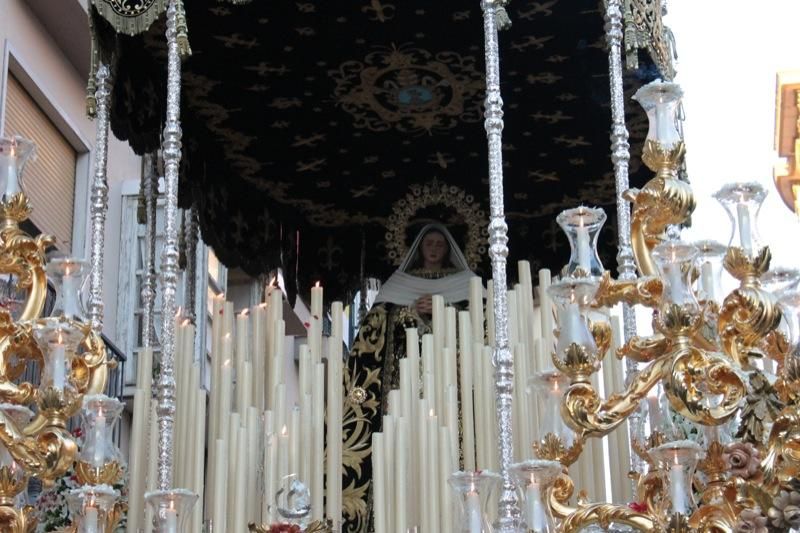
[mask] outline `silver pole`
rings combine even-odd
[[[618,252],[617,256],[619,279],[629,280],[637,278],[637,270],[631,244],[631,213],[629,204],[623,195],[629,188],[629,168],[630,154],[629,135],[625,122],[622,55],[622,44],[623,30],[621,0],[607,0],[605,16],[606,20],[606,37],[609,48],[609,63],[610,97],[612,120],[611,137],[611,156],[615,173],[618,235]],[[636,323],[634,309],[630,305],[623,303],[623,321],[624,337],[626,341],[636,335]],[[641,441],[643,437],[643,421],[637,413],[628,419],[629,442],[636,440]],[[638,371],[636,362],[629,359],[625,361],[627,380],[631,379]],[[643,466],[642,462],[635,453],[631,453],[631,470],[642,471]]]
[[[485,129],[487,133],[490,189],[490,212],[489,239],[494,289],[493,303],[495,320],[495,343],[493,357],[495,369],[495,387],[497,403],[500,446],[500,467],[503,480],[499,503],[498,531],[502,533],[512,533],[516,530],[519,520],[518,502],[509,468],[513,460],[512,421],[513,367],[513,356],[509,348],[507,319],[506,268],[508,249],[507,225],[505,221],[504,208],[502,155],[503,105],[500,90],[498,34],[498,16],[506,16],[501,0],[484,0],[481,4],[484,20],[486,75]]]
[[[103,283],[105,224],[108,202],[107,167],[109,119],[108,109],[111,82],[110,68],[102,62],[98,67],[96,74],[96,88],[95,97],[97,106],[96,113],[96,135],[94,173],[91,188],[91,203],[90,207],[91,227],[91,267],[90,280],[89,317],[93,332],[102,334],[104,309],[103,298]]]
[[[165,237],[162,255],[161,277],[163,294],[162,301],[162,346],[158,393],[157,411],[159,432],[158,453],[158,490],[168,490],[172,487],[173,476],[175,393],[176,384],[174,370],[176,295],[178,275],[178,217],[177,196],[179,165],[181,157],[180,99],[181,65],[176,27],[176,0],[170,0],[167,12],[167,66],[168,70],[167,87],[167,110],[162,145],[165,174]]]
[[[142,345],[146,348],[153,347],[157,342],[154,324],[154,310],[156,295],[157,278],[155,266],[156,221],[157,211],[158,182],[157,163],[157,152],[153,152],[143,155],[143,190],[145,205],[145,245],[144,276],[141,290],[142,308],[142,330],[143,334]]]

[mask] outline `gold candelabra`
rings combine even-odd
[[[109,436],[122,407],[119,401],[104,396],[109,371],[116,363],[108,359],[102,337],[83,319],[80,303],[80,290],[87,268],[83,261],[62,257],[46,261],[46,252],[55,240],[49,235],[30,236],[19,227],[31,215],[32,207],[22,188],[22,170],[34,147],[30,141],[17,137],[0,139],[0,189],[5,191],[0,201],[0,274],[7,280],[0,307],[0,467],[0,530],[15,533],[33,532],[37,524],[33,507],[19,503],[31,476],[49,485],[74,467],[81,493],[72,495],[77,502],[72,529],[77,531],[78,522],[93,520],[97,532],[112,531],[124,508],[109,486],[121,478],[121,457]],[[81,447],[67,428],[68,420],[82,410],[83,414],[84,443]],[[51,316],[43,316],[49,280],[56,286],[57,297]],[[25,380],[26,369],[36,369],[37,384]],[[97,504],[104,499],[110,504],[102,508]]]
[[[538,458],[562,464],[562,473],[547,487],[546,502],[554,527],[524,515],[528,531],[577,532],[592,524],[608,529],[619,523],[640,531],[692,532],[783,531],[800,526],[800,481],[800,365],[797,275],[773,276],[782,292],[768,290],[763,280],[769,276],[770,250],[758,242],[754,220],[765,192],[756,184],[727,185],[715,196],[728,210],[734,225],[731,245],[721,250],[709,245],[698,247],[666,238],[670,226],[687,223],[696,205],[689,185],[678,178],[685,148],[675,125],[681,90],[673,83],[655,82],[641,89],[636,96],[651,120],[642,160],[656,175],[640,190],[629,190],[625,196],[632,203],[631,242],[640,277],[632,280],[615,280],[601,267],[591,244],[596,237],[598,216],[587,208],[572,209],[558,217],[572,244],[573,255],[559,282],[550,287],[554,300],[559,303],[559,343],[551,357],[556,370],[548,379],[564,381],[559,414],[572,433],[571,442],[552,432],[533,445]],[[646,471],[634,473],[638,506],[589,502],[582,494],[575,505],[569,505],[575,488],[567,468],[578,459],[588,438],[603,438],[627,420],[655,388],[662,388],[671,411],[704,428],[704,447],[692,441],[675,441],[651,421],[650,435],[630,443],[646,465]],[[630,338],[615,354],[618,360],[634,360],[640,369],[629,377],[625,389],[603,398],[590,381],[610,346],[610,324],[587,319],[592,309],[609,307],[621,303],[652,308],[654,335]],[[713,278],[698,254],[719,255],[726,271],[739,283],[723,300],[716,298]],[[740,429],[729,443],[719,428],[735,419]],[[767,378],[764,364],[756,361],[772,361],[777,369],[774,384]]]

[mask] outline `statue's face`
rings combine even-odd
[[[439,231],[431,231],[424,236],[421,243],[421,251],[425,266],[429,268],[434,267],[441,267],[445,258],[449,252],[449,247],[446,238]]]

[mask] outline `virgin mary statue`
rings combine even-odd
[[[469,281],[474,276],[463,253],[447,228],[440,224],[428,224],[422,228],[410,247],[399,267],[382,287],[372,308],[363,319],[349,356],[345,378],[345,395],[343,438],[343,495],[344,533],[365,533],[371,530],[371,449],[372,433],[381,431],[383,415],[386,409],[389,391],[399,387],[399,359],[406,357],[406,328],[418,328],[420,336],[431,331],[432,295],[441,295],[447,304],[465,307],[469,297]]]

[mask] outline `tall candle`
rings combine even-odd
[[[84,512],[84,527],[83,529],[84,533],[98,533],[98,508],[92,505],[85,507]]]
[[[228,482],[228,467],[227,463],[228,459],[228,441],[225,439],[216,439],[216,448],[217,452],[215,457],[214,472],[215,484],[210,487],[214,494],[213,501],[213,508],[211,517],[215,530],[225,531],[227,499],[226,494]]]
[[[105,447],[106,425],[106,418],[101,408],[95,420],[94,433],[95,446],[93,454],[93,466],[96,468],[101,468],[105,462]]]
[[[410,475],[409,466],[409,433],[408,416],[398,419],[396,428],[397,442],[395,453],[396,458],[393,493],[394,491],[394,499],[393,506],[395,510],[395,533],[407,533],[409,522],[409,504],[408,479]]]
[[[248,505],[247,490],[247,481],[248,473],[251,469],[248,463],[247,449],[248,445],[247,432],[245,428],[240,426],[237,431],[237,446],[235,454],[236,471],[235,482],[233,489],[234,511],[233,516],[234,518],[232,532],[247,531],[247,509]]]
[[[541,501],[540,485],[532,479],[526,488],[526,507],[528,528],[536,533],[544,532],[547,527],[544,508]]]
[[[174,504],[171,500],[169,508],[165,509],[165,519],[164,523],[165,529],[165,533],[177,533],[177,512],[174,508]]]
[[[283,478],[288,475],[290,466],[290,457],[288,428],[284,425],[281,429],[280,435],[278,437],[278,483],[280,486],[283,482]]]
[[[300,409],[296,404],[291,411],[289,422],[289,469],[288,473],[296,475],[299,479],[300,471],[300,462],[299,455],[301,431],[300,422]]]
[[[469,533],[481,533],[482,529],[482,515],[479,494],[474,490],[472,490],[467,493],[465,502]]]
[[[63,343],[59,334],[58,342],[49,344],[51,353],[53,373],[52,376],[52,386],[60,390],[64,389],[66,382],[66,347]]]
[[[484,339],[483,287],[481,279],[477,276],[470,279],[469,288],[469,311],[471,322],[473,337],[471,341],[483,343]]]
[[[312,357],[315,363],[320,362],[321,358],[321,345],[323,310],[323,289],[318,282],[311,290],[311,312],[309,332],[309,338]]]
[[[650,390],[647,395],[648,413],[650,417],[651,432],[656,430],[661,426],[662,420],[660,405],[658,394],[658,387],[654,386]]]
[[[76,298],[78,291],[77,282],[78,284],[78,277],[74,275],[70,268],[70,264],[66,264],[64,274],[62,280],[62,303],[64,315],[69,318],[73,318],[80,315],[78,305]]]
[[[670,495],[672,506],[672,513],[680,513],[686,516],[689,509],[687,497],[687,492],[686,481],[683,469],[680,464],[674,464],[670,466],[669,477]]]
[[[439,493],[440,489],[439,480],[439,474],[440,470],[439,461],[439,440],[438,417],[431,413],[428,417],[427,428],[427,448],[426,453],[430,455],[428,466],[430,471],[429,484],[429,497],[431,502],[430,509],[431,516],[429,523],[434,527],[429,531],[435,531],[439,530],[440,518],[440,504]]]
[[[222,437],[227,429],[227,423],[231,410],[232,368],[230,360],[226,360],[223,364],[220,370],[220,393],[217,416],[218,424],[218,433],[215,437]]]
[[[711,262],[704,262],[701,267],[701,284],[703,292],[704,292],[705,300],[710,301],[714,301],[716,298],[715,284],[714,279],[713,266]]]
[[[746,254],[749,255],[752,253],[752,234],[749,211],[746,205],[742,204],[737,204],[737,218],[738,218],[741,246]]]
[[[324,480],[325,464],[322,459],[324,454],[325,411],[324,406],[325,400],[324,389],[325,385],[324,374],[324,363],[319,363],[315,365],[314,377],[312,414],[313,422],[313,450],[312,455],[314,459],[312,463],[313,471],[311,489],[312,519],[321,520],[324,516]]]
[[[385,456],[383,434],[379,432],[372,433],[372,457],[373,479],[373,488],[374,508],[373,512],[374,528],[374,533],[387,533],[386,521],[388,508],[386,497],[386,493]]]
[[[590,272],[591,264],[591,248],[588,229],[583,224],[583,219],[580,217],[580,225],[576,228],[577,234],[576,232],[577,241],[576,245],[577,249],[577,254],[578,266],[587,272]]]

